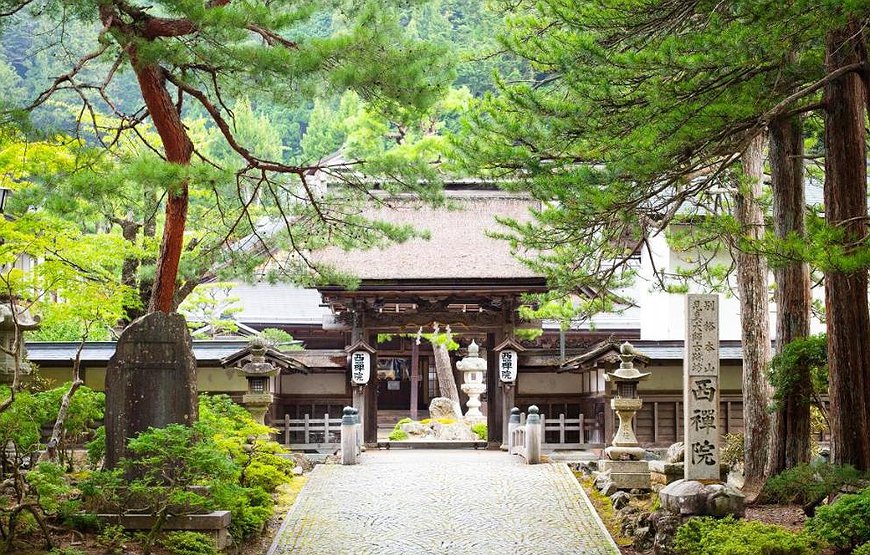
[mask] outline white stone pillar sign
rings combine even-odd
[[[719,429],[719,350],[718,295],[688,294],[686,308],[686,322],[687,330],[684,360],[684,420],[685,480],[720,481]]]

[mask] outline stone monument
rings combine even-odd
[[[115,353],[109,361],[106,374],[106,406],[105,417],[106,439],[106,468],[115,468],[127,452],[127,440],[150,427],[163,427],[174,422],[191,426],[198,418],[196,372],[196,362],[192,350],[192,343],[184,317],[176,313],[155,312],[137,319],[126,328],[117,342]]]
[[[606,373],[606,379],[616,385],[617,395],[611,401],[611,406],[617,414],[620,423],[611,445],[604,450],[608,458],[599,462],[599,467],[602,472],[608,472],[617,489],[650,489],[650,479],[648,463],[644,460],[645,450],[639,446],[632,425],[632,420],[635,414],[642,406],[642,401],[637,394],[638,383],[649,376],[650,372],[642,373],[635,368],[633,363],[636,353],[632,345],[626,341],[620,348],[621,363],[616,371]]]
[[[31,366],[24,358],[25,353],[23,335],[24,331],[36,329],[39,327],[39,318],[31,316],[30,312],[7,300],[0,300],[0,347],[0,383],[11,384],[14,378],[16,362],[19,366],[19,377],[31,373]],[[17,352],[17,357],[12,354]]]
[[[464,373],[464,382],[461,386],[462,391],[468,396],[467,407],[468,409],[465,416],[466,421],[475,422],[484,421],[485,417],[480,410],[481,403],[480,398],[481,394],[486,391],[486,385],[483,378],[487,368],[487,361],[479,356],[479,348],[476,342],[472,341],[468,348],[467,356],[456,364],[457,369]]]
[[[271,389],[271,378],[279,373],[280,369],[265,360],[265,356],[268,346],[266,341],[260,337],[254,337],[250,342],[249,348],[251,355],[251,360],[241,367],[240,372],[246,379],[248,383],[248,392],[242,397],[242,403],[256,421],[261,424],[265,424],[265,415],[274,399]]]
[[[686,311],[686,323],[687,331],[685,344],[683,405],[684,411],[684,478],[668,485],[659,492],[662,508],[683,515],[700,515],[723,516],[728,514],[742,515],[744,510],[744,498],[740,492],[720,482],[719,423],[719,358],[718,295],[689,294],[687,298]]]

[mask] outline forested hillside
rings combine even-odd
[[[339,94],[324,86],[312,87],[299,83],[295,98],[282,98],[278,102],[257,90],[236,90],[225,100],[237,116],[236,125],[242,127],[259,149],[278,153],[289,162],[309,162],[331,154],[348,141],[353,145],[372,148],[371,141],[395,141],[401,136],[413,139],[413,130],[396,130],[395,122],[385,121],[367,109],[357,94],[350,92]],[[495,39],[500,15],[484,7],[484,3],[468,0],[433,0],[404,11],[402,22],[408,35],[445,48],[449,60],[456,62],[452,90],[421,126],[420,133],[435,133],[444,125],[454,125],[459,110],[470,97],[477,97],[495,89],[494,72],[510,77],[519,75],[524,64],[509,60],[500,50]],[[49,87],[55,78],[68,72],[97,40],[101,28],[70,18],[61,24],[51,18],[33,18],[28,14],[20,13],[6,20],[0,40],[3,58],[0,62],[0,95],[7,106],[24,107]],[[33,111],[31,119],[34,129],[42,132],[89,133],[80,123],[81,100],[75,91],[67,90],[55,95],[51,101]],[[120,68],[107,87],[106,95],[113,103],[95,102],[92,107],[99,114],[111,117],[114,111],[132,115],[141,108],[142,100],[133,73]],[[335,5],[332,9],[319,11],[297,26],[298,37],[326,37],[347,23],[341,7]],[[191,122],[205,118],[200,107],[190,103],[184,110],[184,117]],[[87,71],[92,75],[106,74],[111,62],[99,60]]]

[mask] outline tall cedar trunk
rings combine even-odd
[[[775,119],[770,125],[769,154],[773,195],[773,225],[776,236],[781,240],[803,238],[805,234],[805,208],[802,125],[799,117]],[[771,416],[771,430],[769,446],[767,475],[775,475],[798,464],[808,462],[810,457],[810,398],[812,390],[809,368],[804,365],[793,369],[795,387],[783,396],[778,408]],[[781,265],[775,269],[777,315],[776,338],[777,352],[793,340],[808,337],[810,330],[811,301],[809,267],[805,262],[795,261]]]
[[[462,415],[460,400],[458,391],[452,368],[449,352],[446,345],[433,343],[433,347],[436,371],[441,396],[450,399],[453,403],[456,409],[457,415]]]
[[[186,165],[190,163],[193,151],[193,146],[182,123],[180,114],[173,101],[166,87],[166,82],[160,66],[155,64],[138,64],[134,52],[131,57],[142,95],[154,125],[162,141],[167,161],[178,164]],[[188,183],[183,181],[169,187],[166,204],[166,216],[154,283],[148,311],[172,312],[173,300],[183,243],[188,205]]]
[[[764,482],[769,428],[769,394],[766,377],[770,356],[769,307],[766,258],[737,249],[737,282],[740,299],[743,361],[743,406],[745,445],[744,469],[745,475],[744,493],[752,500],[757,495]],[[764,215],[759,201],[762,191],[764,136],[760,135],[753,139],[742,158],[744,179],[735,198],[735,215],[741,227],[742,236],[747,240],[761,239],[764,233]]]
[[[825,296],[828,344],[830,415],[832,439],[832,461],[839,464],[851,464],[860,469],[870,469],[870,398],[870,314],[868,310],[868,281],[866,268],[851,272],[831,270],[825,273]],[[826,83],[823,96],[825,107],[825,171],[824,202],[827,225],[842,229],[845,252],[853,250],[850,244],[863,240],[867,232],[867,197],[864,102],[865,92],[861,77],[856,73],[849,73]],[[826,37],[826,71],[831,72],[862,59],[856,39],[862,33],[857,23],[853,22],[843,28],[833,31]]]

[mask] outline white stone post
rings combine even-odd
[[[542,424],[537,405],[530,406],[525,426],[525,447],[527,464],[539,464],[541,460],[542,432]]]
[[[507,428],[508,432],[507,441],[507,450],[509,454],[513,454],[513,433],[520,425],[520,410],[517,406],[510,409],[510,414]]]
[[[357,436],[357,425],[355,416],[353,416],[353,407],[344,407],[341,425],[341,465],[353,465],[357,464],[358,441]]]

